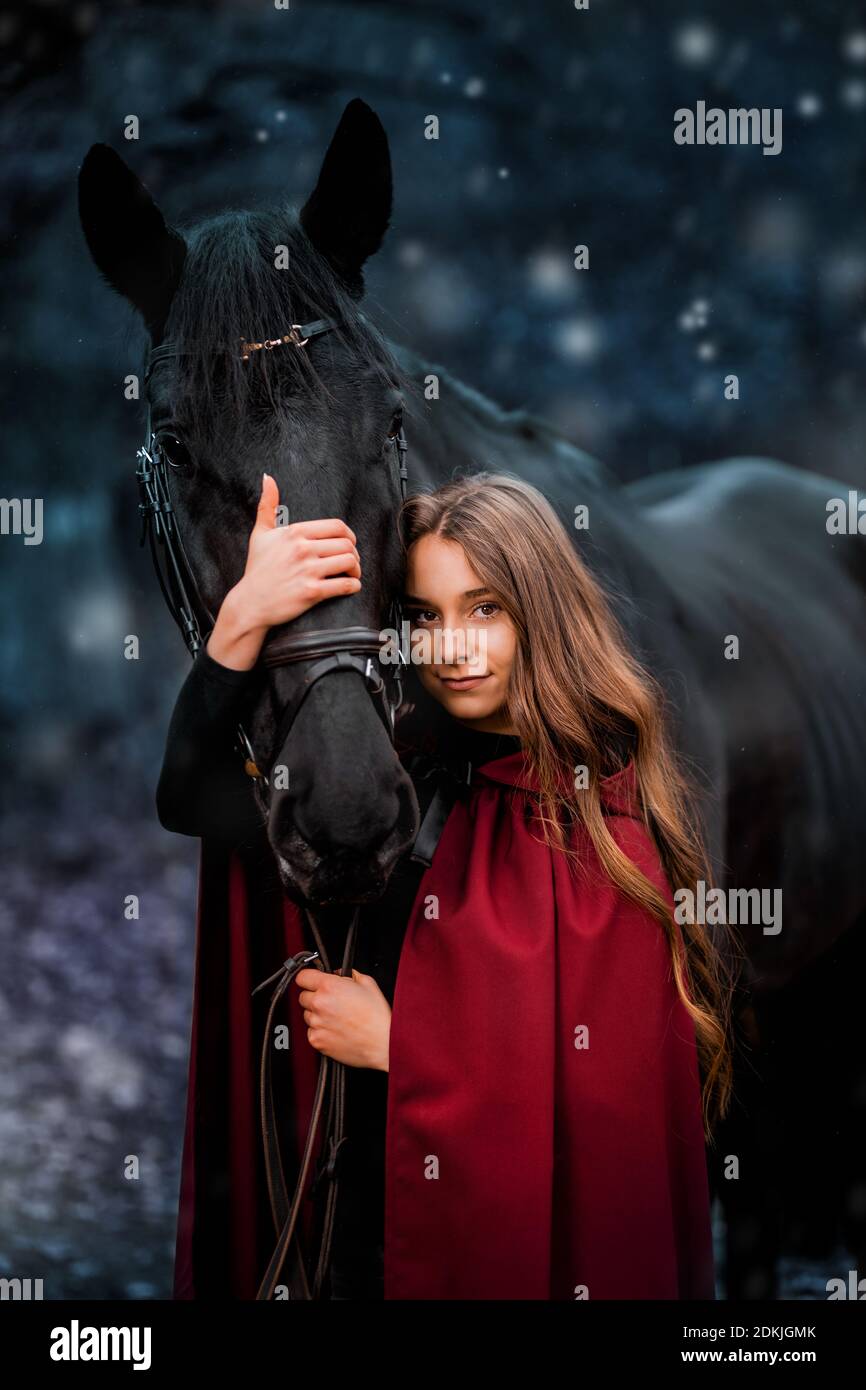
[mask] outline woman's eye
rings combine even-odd
[[[157,435],[157,443],[167,462],[175,471],[187,472],[192,470],[192,460],[186,445],[178,436],[168,433]]]
[[[472,611],[473,615],[480,613],[483,621],[491,620],[501,610],[501,606],[493,601],[486,601],[475,606]],[[410,622],[414,624],[420,624],[429,620],[436,621],[438,616],[433,610],[410,610],[408,614]],[[493,610],[488,612],[482,612],[482,610]]]

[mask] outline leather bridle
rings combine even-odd
[[[298,952],[253,991],[253,995],[275,983],[264,1029],[260,1069],[260,1103],[263,1145],[270,1203],[278,1240],[257,1294],[257,1300],[272,1299],[286,1261],[290,1259],[288,1282],[290,1298],[319,1299],[329,1266],[338,1191],[338,1165],[345,1142],[345,1065],[322,1055],[310,1123],[290,1203],[277,1134],[271,1067],[275,1008],[297,974],[307,966],[331,971],[322,936],[310,911],[301,909],[317,949]],[[149,379],[158,362],[181,355],[171,342],[150,349],[145,367],[146,439],[136,456],[142,546],[147,538],[163,597],[194,660],[216,621],[202,596],[180,535],[171,495],[172,464],[158,433],[153,433]],[[258,660],[266,670],[296,663],[310,663],[298,688],[282,712],[275,746],[280,749],[308,693],[319,680],[335,672],[354,671],[363,678],[393,740],[396,715],[402,701],[401,666],[406,660],[402,638],[402,609],[396,597],[391,604],[388,626],[399,635],[391,671],[391,698],[381,671],[383,640],[379,630],[362,626],[272,633],[264,643]],[[313,1150],[326,1100],[328,1106],[323,1144],[310,1194],[327,1185],[316,1270],[311,1282],[300,1240],[299,1218],[313,1159]],[[335,319],[322,318],[303,325],[295,324],[282,337],[257,343],[242,341],[240,357],[247,361],[252,353],[288,346],[300,351],[310,339],[338,327]],[[260,809],[267,814],[265,788],[268,784],[242,724],[236,730],[246,772],[253,780]],[[407,496],[406,439],[402,424],[392,439],[399,477],[401,501]],[[351,976],[360,908],[355,907],[347,930],[340,975]]]

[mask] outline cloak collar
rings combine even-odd
[[[472,780],[488,781],[537,793],[540,789],[537,777],[523,751],[519,751],[486,763],[472,770]],[[622,770],[601,779],[599,786],[601,800],[604,807],[616,813],[627,815],[641,815],[634,758]],[[562,777],[563,792],[574,795],[573,785],[567,776]]]

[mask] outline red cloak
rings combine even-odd
[[[532,784],[519,753],[476,768],[469,802],[455,805],[417,894],[402,951],[392,1018],[386,1147],[385,1299],[572,1299],[581,1284],[592,1298],[714,1298],[708,1190],[693,1026],[673,987],[667,946],[658,924],[604,884],[575,884],[562,861],[536,841],[523,813]],[[174,1282],[175,1299],[253,1299],[275,1243],[260,1137],[258,1067],[267,999],[250,991],[305,945],[300,914],[280,890],[274,869],[203,841],[198,898],[194,998]],[[296,1163],[311,1111],[320,1056],[308,1044],[297,988],[288,988],[278,1018],[289,1023],[291,1047],[274,1055],[274,1088],[282,1118],[282,1144],[288,1170]],[[634,812],[632,767],[601,784],[611,830],[620,847],[671,897],[654,849]],[[431,894],[439,899],[438,921],[424,915]],[[589,1047],[575,1048],[576,1029],[588,1028]]]
[[[287,958],[307,946],[299,911],[283,894],[273,861],[263,854],[257,862],[210,841],[202,841],[197,912],[193,1009],[174,1274],[174,1299],[253,1300],[277,1240],[268,1198],[260,1125],[259,1072],[262,1038],[270,990],[251,998],[253,988],[274,973]],[[311,1113],[320,1057],[309,1044],[296,986],[283,995],[274,1023],[289,1023],[290,1048],[273,1054],[273,1082],[282,1124],[280,1138],[288,1176],[296,1169]],[[301,1224],[309,1236],[310,1212],[305,1208]]]
[[[400,958],[391,1024],[386,1143],[385,1299],[713,1299],[714,1281],[710,1207],[694,1026],[674,987],[668,942],[657,920],[610,885],[582,826],[573,833],[588,877],[570,875],[564,856],[538,843],[540,824],[527,818],[538,783],[518,752],[475,769],[470,797],[453,808],[414,904]],[[608,828],[621,849],[662,891],[673,909],[673,897],[651,839],[638,817],[634,764],[601,783]]]

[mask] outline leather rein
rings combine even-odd
[[[274,984],[264,1029],[260,1067],[260,1111],[267,1184],[277,1243],[255,1298],[271,1300],[288,1260],[288,1296],[293,1299],[320,1299],[328,1270],[336,1215],[340,1158],[345,1144],[346,1066],[321,1055],[311,1118],[290,1202],[277,1131],[272,1078],[273,1029],[277,1005],[300,970],[311,967],[332,971],[321,933],[310,911],[300,909],[316,949],[299,951],[253,990],[253,995]],[[149,350],[145,369],[146,439],[136,455],[142,547],[147,539],[163,597],[193,659],[197,656],[216,621],[202,596],[180,534],[171,494],[173,465],[164,445],[168,432],[153,432],[149,379],[159,362],[181,355],[169,341]],[[309,663],[302,680],[281,715],[278,747],[282,745],[301,706],[316,682],[333,672],[351,670],[362,676],[393,742],[396,713],[403,699],[400,666],[405,659],[401,641],[391,675],[391,699],[381,670],[383,641],[379,630],[363,626],[308,630],[294,635],[289,631],[271,633],[263,645],[258,661],[268,670],[295,663]],[[310,1197],[326,1188],[318,1260],[311,1280],[301,1244],[300,1215],[313,1163],[313,1150],[327,1104],[324,1139],[310,1189]],[[252,353],[288,346],[301,351],[310,339],[338,327],[335,319],[322,318],[303,325],[295,324],[282,337],[258,343],[242,341],[240,357],[246,361]],[[237,725],[238,746],[247,773],[253,780],[260,809],[267,815],[267,781],[242,724]],[[360,907],[354,909],[347,931],[339,974],[351,977]],[[392,439],[402,500],[407,496],[406,438],[402,426]],[[388,624],[400,635],[402,614],[398,600],[392,601]]]

